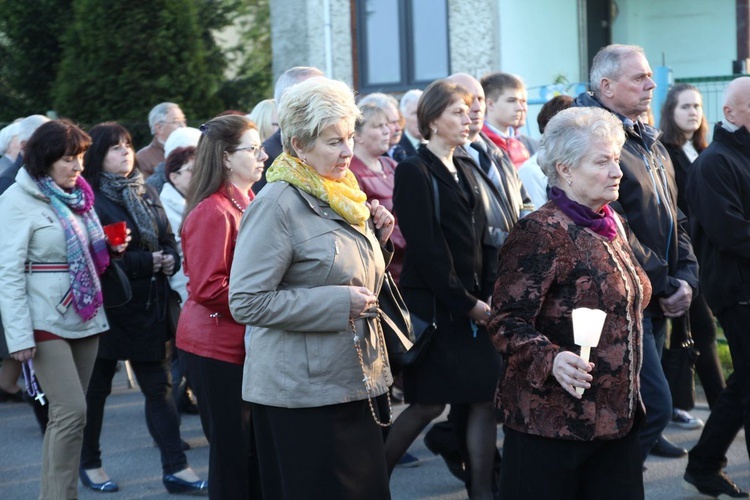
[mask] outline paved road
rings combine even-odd
[[[105,495],[80,487],[80,499],[162,499],[171,498],[161,484],[161,471],[158,450],[154,448],[146,427],[143,411],[143,399],[139,391],[128,389],[124,371],[117,373],[112,394],[108,401],[102,438],[104,466],[111,477],[119,483],[121,492]],[[0,403],[0,500],[29,500],[37,498],[39,491],[40,458],[42,439],[30,408],[24,404]],[[441,459],[431,454],[419,438],[410,451],[422,460],[420,466],[407,469],[398,468],[392,477],[391,488],[394,500],[433,499],[438,500],[464,500],[466,496],[462,485],[449,474]],[[682,476],[687,459],[665,459],[651,456],[647,462],[648,469],[645,474],[646,497],[650,500],[666,500],[696,498],[682,489]],[[184,416],[182,426],[182,435],[193,447],[187,453],[190,464],[203,477],[207,476],[208,446],[202,435],[198,416]],[[750,469],[744,442],[744,433],[740,433],[730,451],[727,472],[743,489],[750,490]],[[689,449],[697,440],[701,431],[684,431],[669,426],[666,434],[676,443]],[[693,413],[705,420],[708,416],[707,405],[700,403]],[[502,431],[498,429],[498,445],[502,445]],[[404,406],[395,406],[395,411],[401,411]]]

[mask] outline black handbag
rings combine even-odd
[[[431,323],[425,321],[410,313],[390,273],[386,273],[379,295],[378,321],[384,337],[390,363],[396,366],[407,366],[417,363],[421,358],[428,346],[436,328],[436,322],[434,316]]]
[[[433,297],[433,316],[430,322],[424,320],[410,313],[390,273],[386,273],[378,298],[379,302],[378,321],[385,340],[390,364],[401,367],[409,366],[417,363],[426,351],[437,328],[436,319],[436,302]],[[437,180],[425,169],[432,180],[433,193],[436,221],[440,223],[440,203]]]
[[[694,346],[694,342],[690,333],[688,313],[681,317],[673,320],[673,327],[678,322],[683,322],[678,326],[685,331],[684,339],[675,339],[678,345],[670,345],[670,349],[664,349],[662,356],[662,366],[669,385],[673,401],[673,407],[687,411],[693,410],[695,403],[696,396],[694,379],[695,371],[695,364],[700,353]],[[677,328],[673,328],[674,333]]]
[[[115,260],[111,260],[109,265],[105,271],[100,277],[103,299],[105,308],[114,308],[121,307],[128,303],[132,297],[132,291],[129,279],[125,273]]]

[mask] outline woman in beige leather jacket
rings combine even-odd
[[[230,279],[230,308],[235,320],[246,325],[243,398],[251,403],[264,498],[335,498],[384,499],[390,498],[380,425],[390,422],[387,392],[392,380],[382,336],[378,332],[372,312],[392,249],[389,239],[395,218],[375,200],[370,206],[348,167],[352,156],[354,127],[358,112],[351,90],[343,83],[317,77],[293,86],[281,98],[279,116],[284,139],[284,150],[267,172],[268,182],[247,211],[240,227]]]

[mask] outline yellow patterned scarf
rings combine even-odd
[[[285,181],[307,193],[330,205],[333,210],[348,222],[364,231],[366,221],[371,215],[365,203],[368,196],[360,189],[356,178],[352,172],[347,170],[344,178],[340,180],[332,180],[322,177],[311,167],[307,165],[300,160],[285,153],[281,153],[276,159],[268,170],[266,176],[268,182]]]

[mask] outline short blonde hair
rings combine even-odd
[[[552,118],[546,126],[537,153],[537,161],[540,167],[547,177],[550,186],[556,186],[559,180],[556,165],[561,164],[576,168],[586,154],[593,143],[604,140],[616,145],[621,149],[626,139],[622,121],[610,112],[600,108],[586,107],[573,107],[561,111]]]
[[[273,117],[276,107],[274,99],[265,99],[256,104],[256,105],[247,116],[249,119],[257,125],[261,142],[264,141],[274,133],[274,128]]]
[[[297,156],[292,146],[292,138],[296,138],[301,149],[309,149],[322,131],[327,127],[343,120],[349,121],[353,128],[356,121],[360,117],[360,112],[355,103],[354,93],[345,83],[323,77],[313,77],[291,87],[283,95],[278,109],[279,123],[282,132],[282,140],[284,151],[293,156]]]

